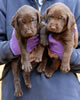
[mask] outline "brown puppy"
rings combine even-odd
[[[17,97],[24,95],[23,94],[20,83],[20,79],[19,75],[22,68],[22,64],[24,67],[23,76],[25,84],[28,88],[31,88],[32,86],[30,81],[30,77],[31,73],[35,67],[35,65],[37,65],[37,63],[34,63],[37,62],[40,62],[42,59],[42,57],[44,49],[40,44],[30,53],[29,54],[26,50],[26,47],[27,39],[32,36],[37,35],[35,34],[39,33],[40,28],[44,25],[42,24],[41,23],[41,17],[39,12],[35,9],[29,6],[25,5],[26,6],[21,6],[23,7],[19,8],[12,20],[12,25],[15,29],[16,33],[16,35],[20,49],[21,53],[21,57],[14,59],[12,61],[5,65],[5,69],[4,67],[2,78],[0,80],[2,80],[6,75],[12,66],[13,77],[14,79],[14,86],[15,90],[14,95]],[[36,62],[32,62],[32,61],[35,61]]]
[[[30,6],[26,5],[25,5],[20,8],[18,10],[12,20],[12,25],[15,29],[16,34],[16,38],[17,38],[21,53],[21,57],[22,69],[24,69],[25,72],[30,72],[32,68],[31,64],[29,60],[29,54],[27,50],[26,52],[26,46],[27,40],[28,38],[33,36],[37,34],[39,30],[37,29],[39,29],[39,25],[40,21],[41,21],[39,12],[37,10]]]
[[[21,67],[19,67],[20,65],[23,70],[24,68],[23,75],[24,81],[27,87],[30,88],[32,87],[30,80],[30,75],[33,69],[34,65],[33,63],[29,63],[33,61],[40,62],[42,58],[43,53],[43,49],[44,50],[42,46],[38,45],[36,49],[35,47],[35,51],[34,49],[33,52],[29,54],[26,50],[26,46],[27,40],[28,38],[33,36],[37,34],[37,32],[38,34],[40,29],[41,23],[41,19],[40,14],[37,10],[30,6],[25,5],[20,8],[18,10],[12,20],[12,25],[15,29],[16,33],[16,38],[17,38],[21,53],[21,62],[20,64],[20,59],[15,59],[15,60],[11,62],[12,69],[14,78],[15,96],[22,96],[23,94],[20,84],[19,73],[19,68]]]
[[[74,17],[70,10],[67,6],[62,3],[57,3],[48,8],[45,14],[45,18],[47,22],[47,27],[48,31],[52,33],[52,35],[54,38],[62,43],[64,47],[64,53],[62,59],[60,68],[62,72],[66,72],[65,73],[70,71],[70,59],[72,51],[72,48],[75,47],[75,49],[78,43],[78,38],[74,38],[79,36],[77,36],[77,32],[76,34],[74,33],[75,21]],[[53,73],[54,72],[57,70],[60,64],[60,58],[59,60],[58,56],[53,55],[52,59],[53,58],[54,58],[53,63],[51,66],[50,72],[50,74],[48,69],[47,68],[45,72],[46,76],[50,77]],[[50,53],[49,51],[49,56],[52,56]]]
[[[67,73],[65,72],[69,72],[70,70],[70,59],[72,51],[73,46],[75,48],[76,48],[78,43],[78,30],[75,34],[74,32],[75,24],[75,19],[69,8],[64,4],[62,3],[55,3],[55,4],[51,6],[48,8],[47,9],[44,15],[46,22],[47,22],[46,27],[48,31],[48,35],[50,32],[54,38],[62,43],[64,47],[64,52],[61,62],[60,60],[58,56],[59,55],[53,54],[49,49],[48,51],[48,55],[53,59],[52,61],[52,65],[47,68],[46,67],[45,74],[47,77],[51,77],[52,75],[58,68],[60,66],[61,71]],[[43,70],[45,67],[44,65]]]
[[[19,73],[21,69],[24,69],[23,74],[24,81],[26,86],[29,88],[33,87],[32,86],[30,80],[30,75],[32,71],[34,68],[34,64],[29,62],[35,61],[37,62],[41,61],[42,58],[41,57],[43,50],[43,48],[39,45],[37,46],[33,52],[29,54],[26,50],[26,46],[27,40],[28,38],[33,36],[37,34],[38,32],[39,34],[39,31],[40,27],[39,27],[41,20],[39,11],[38,11],[32,7],[27,5],[25,5],[20,8],[18,10],[12,20],[12,25],[15,29],[16,38],[17,38],[21,53],[21,57],[19,58],[14,59],[10,64],[11,65],[7,64],[6,66],[8,66],[5,68],[9,68],[10,65],[12,68],[13,75],[14,81],[14,85],[15,91],[14,95],[18,97],[23,95],[23,94],[20,84],[20,80]],[[5,74],[5,72],[2,73]],[[5,75],[1,76],[4,77],[4,76]],[[6,69],[5,70],[6,72]]]

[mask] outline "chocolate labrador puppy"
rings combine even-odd
[[[39,29],[39,24],[41,20],[39,11],[38,11],[32,7],[27,5],[25,5],[20,8],[18,10],[12,20],[12,25],[15,29],[16,37],[17,38],[21,53],[21,57],[22,69],[24,69],[25,72],[30,72],[32,68],[32,66],[29,60],[29,54],[27,50],[26,52],[26,48],[27,40],[28,38],[34,36],[38,33]]]
[[[39,33],[39,32],[41,25],[41,19],[39,11],[38,11],[32,7],[27,5],[23,5],[25,6],[20,7],[13,18],[12,19],[12,25],[15,29],[16,38],[17,38],[21,53],[21,57],[15,59],[11,61],[11,62],[6,65],[5,66],[5,70],[4,68],[3,74],[1,80],[5,77],[6,74],[9,70],[11,66],[12,68],[13,75],[14,81],[15,93],[13,94],[17,97],[22,96],[23,94],[20,83],[20,78],[19,76],[21,69],[25,69],[23,71],[23,76],[25,84],[28,88],[31,88],[32,86],[30,81],[30,77],[31,73],[33,70],[35,65],[34,62],[31,61],[40,62],[42,58],[41,58],[43,54],[43,50],[44,50],[42,46],[40,45],[38,45],[32,53],[28,53],[28,51],[26,51],[26,47],[27,41],[28,38],[34,36],[38,33]]]
[[[60,60],[57,54],[53,53],[48,49],[48,55],[52,58],[52,62],[51,66],[47,67],[46,70],[44,65],[42,69],[40,67],[38,71],[39,71],[39,72],[44,70],[45,69],[45,74],[47,77],[51,77],[52,75],[58,68],[60,66],[61,71],[65,73],[70,71],[70,59],[72,51],[73,46],[75,48],[76,48],[78,43],[78,32],[77,30],[75,34],[74,30],[75,26],[76,22],[75,24],[75,19],[71,11],[70,10],[65,4],[61,3],[56,3],[52,5],[48,8],[47,9],[44,15],[45,19],[47,24],[46,25],[47,32],[45,33],[49,33],[47,34],[46,34],[47,36],[50,32],[51,33],[53,38],[61,42],[64,47],[64,52],[62,58],[62,60]],[[45,66],[44,62],[46,62],[44,59],[43,63]]]
[[[33,50],[31,54],[26,51],[26,47],[27,39],[30,37],[34,36],[39,33],[39,32],[41,25],[41,17],[39,11],[38,11],[32,7],[27,5],[25,5],[20,8],[18,10],[12,20],[12,25],[15,29],[16,34],[16,38],[17,38],[21,53],[21,63],[20,65],[20,60],[18,59],[14,60],[11,64],[14,78],[15,94],[17,96],[21,96],[23,94],[20,86],[19,75],[18,73],[20,72],[18,72],[19,68],[18,68],[21,64],[21,68],[25,71],[23,71],[23,76],[25,83],[28,88],[31,88],[32,87],[29,77],[30,79],[30,75],[32,71],[34,68],[34,64],[30,63],[30,59],[32,59],[31,61],[32,63],[32,61],[39,62],[41,61],[43,53],[43,49],[44,50],[42,46],[40,45],[39,45],[34,49],[36,50]],[[13,67],[15,66],[16,68]],[[18,83],[19,85],[17,85]]]

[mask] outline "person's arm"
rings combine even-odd
[[[72,55],[71,58],[71,71],[75,72],[79,72],[80,74],[80,49],[73,49]]]
[[[6,0],[0,0],[0,64],[2,64],[6,63],[13,58],[14,58],[14,57],[10,49],[9,41],[7,41],[6,30]]]
[[[76,0],[78,1],[76,6],[75,13],[74,12],[75,16],[76,22],[78,30],[79,36],[79,41],[77,49],[73,49],[72,55],[71,58],[71,65],[72,63],[71,70],[72,70],[76,72],[80,72],[80,7],[79,3],[80,5],[80,0]]]
[[[3,64],[7,63],[9,61],[14,58],[15,58],[15,57],[10,49],[9,41],[3,41],[1,42],[0,40],[0,65]]]

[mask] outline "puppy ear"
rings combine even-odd
[[[73,14],[72,13],[68,13],[68,18],[67,22],[68,20],[67,28],[70,29],[74,26],[75,22],[75,19]]]
[[[50,9],[50,7],[48,7],[45,12],[43,16],[43,17],[47,22],[48,17],[48,13]]]
[[[37,11],[37,17],[38,23],[41,23],[42,19],[42,17],[39,11]]]
[[[17,16],[13,16],[11,23],[11,24],[15,29],[16,17]]]
[[[17,14],[14,16],[13,16],[11,24],[15,29],[18,28],[19,23],[18,20],[19,19]]]

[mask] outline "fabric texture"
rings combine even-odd
[[[17,56],[21,54],[18,42],[17,38],[16,40],[15,30],[14,28],[11,39],[10,40],[10,46],[11,50],[15,56]],[[29,53],[33,51],[39,43],[39,34],[38,34],[34,36],[29,38],[27,41],[26,46],[26,51],[30,52]]]
[[[51,34],[49,34],[49,39],[48,37],[49,45],[49,50],[53,53],[59,56],[59,57],[61,60],[64,52],[64,46],[58,41],[53,38]]]
[[[30,79],[31,79],[32,87],[33,88],[29,89],[25,86],[25,84],[23,80],[22,73],[21,73],[20,77],[21,75],[20,79],[21,81],[21,85],[24,95],[22,97],[16,98],[14,95],[14,89],[13,84],[14,86],[13,81],[12,73],[11,70],[5,78],[2,84],[3,84],[2,87],[3,91],[2,94],[3,92],[2,96],[2,100],[9,100],[9,97],[12,100],[27,100],[25,99],[30,100],[80,100],[80,84],[74,74],[70,72],[70,73],[65,74],[60,72],[60,71],[55,72],[51,78],[49,79],[46,78],[44,74],[45,73],[38,74],[37,72],[33,72]],[[6,94],[5,92],[6,90]]]

